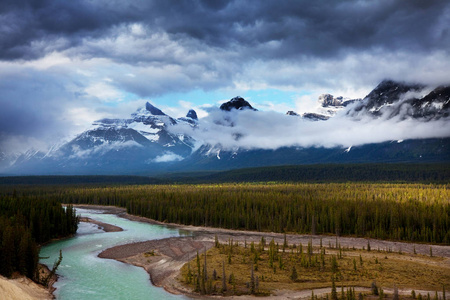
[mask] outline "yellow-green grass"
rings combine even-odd
[[[252,265],[254,270],[254,278],[258,277],[259,285],[256,294],[267,295],[276,290],[298,290],[331,287],[333,277],[339,293],[341,287],[370,287],[375,280],[377,287],[388,288],[397,287],[401,289],[429,290],[442,291],[442,286],[450,284],[450,260],[440,257],[432,257],[414,254],[390,253],[392,252],[343,249],[314,248],[311,257],[312,266],[305,266],[309,261],[307,246],[303,246],[303,254],[298,253],[299,247],[294,249],[291,245],[283,251],[280,245],[278,255],[281,259],[284,267],[280,270],[279,259],[273,262],[274,268],[269,266],[269,253],[267,244],[264,251],[260,253],[256,265],[254,262],[255,252],[258,252],[259,246],[255,245],[255,251],[251,252],[250,245],[246,247],[234,245],[230,256],[230,245],[220,245],[209,250],[206,256],[208,279],[205,283],[206,293],[229,294],[250,294]],[[198,271],[197,257],[183,267],[178,279],[195,290],[197,285],[195,281]],[[227,291],[222,292],[222,285],[223,263],[225,267]],[[204,268],[204,255],[199,256],[201,275],[201,279]],[[338,270],[333,273],[332,268],[333,255],[338,263]],[[295,265],[298,276],[296,281],[291,280],[292,270]],[[324,261],[326,265],[322,266],[320,252],[325,249]],[[229,278],[232,273],[234,277],[234,284],[229,282]],[[212,279],[213,269],[217,275],[216,281]],[[190,283],[188,277],[189,268],[192,274]]]

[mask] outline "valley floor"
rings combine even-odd
[[[180,282],[180,271],[183,265],[194,258],[198,253],[202,253],[213,247],[216,236],[220,243],[225,244],[232,240],[242,245],[253,242],[258,243],[263,236],[267,242],[274,239],[275,243],[283,244],[284,234],[260,232],[239,231],[216,228],[188,226],[175,224],[168,224],[141,217],[126,214],[125,208],[81,205],[77,207],[102,209],[119,216],[130,220],[164,225],[186,231],[187,237],[173,238],[122,245],[108,249],[98,255],[101,257],[115,259],[127,263],[142,267],[150,274],[153,284],[164,288],[171,293],[184,294],[193,297],[199,297],[198,294],[193,293],[191,289]],[[410,253],[416,253],[422,256],[429,255],[431,249],[434,257],[442,257],[440,261],[435,263],[450,270],[450,246],[406,243],[360,238],[313,235],[303,235],[287,234],[286,238],[289,244],[305,245],[312,241],[314,247],[319,246],[321,241],[324,247],[338,243],[344,248],[365,249],[370,241],[370,247],[374,250],[388,250],[393,252]],[[302,298],[311,296],[311,289],[296,291],[280,289],[272,291],[271,299]],[[314,290],[315,295],[330,293],[331,288],[318,288]],[[398,288],[400,295],[411,295],[411,290]],[[424,295],[428,293],[434,295],[433,291],[415,291]],[[368,291],[367,287],[357,287],[356,291]],[[388,288],[384,292],[393,293]],[[240,296],[239,299],[245,298],[250,296]],[[404,259],[411,259],[406,255]]]

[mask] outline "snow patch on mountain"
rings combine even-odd
[[[84,159],[89,157],[93,155],[104,155],[111,151],[119,151],[125,148],[138,147],[144,147],[135,141],[128,140],[124,142],[120,141],[114,142],[106,142],[93,148],[85,149],[80,148],[78,145],[72,145],[72,152],[73,154],[69,156],[69,159]]]
[[[149,140],[153,142],[155,142],[159,140],[159,136],[158,134],[161,130],[161,128],[155,128],[151,126],[145,124],[141,122],[132,122],[126,127],[133,129],[137,131]]]

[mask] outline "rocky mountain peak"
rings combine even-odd
[[[397,82],[392,80],[383,80],[379,85],[366,96],[363,100],[369,108],[379,105],[383,105],[388,103],[392,103],[398,100],[404,94],[408,92],[417,92],[421,91],[424,87],[423,85],[415,84],[410,84],[401,82]]]
[[[167,115],[164,113],[159,109],[154,106],[148,102],[147,102],[145,106],[146,110],[150,112],[153,115]]]
[[[230,111],[231,111],[231,109],[243,110],[244,109],[250,109],[256,111],[250,104],[249,102],[248,102],[243,98],[239,96],[232,98],[231,100],[227,102],[222,104],[220,107],[221,110]]]
[[[301,116],[299,114],[293,111],[289,111],[285,114],[287,115],[294,116]]]
[[[302,118],[313,121],[325,121],[329,119],[331,117],[316,113],[304,113],[302,116]]]
[[[329,94],[323,94],[319,96],[318,101],[321,105],[322,107],[335,106],[341,106],[343,98],[341,97],[336,97],[336,99],[333,95]]]
[[[197,115],[195,111],[196,110],[190,109],[187,114],[186,117],[189,118],[190,118],[194,120],[198,120],[198,119]]]
[[[345,98],[341,96],[335,97],[333,95],[329,94],[323,94],[319,96],[318,101],[321,105],[321,107],[326,108],[334,108],[332,107],[339,108],[345,107],[348,105],[357,101],[360,101],[360,99],[353,99]]]

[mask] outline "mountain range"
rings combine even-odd
[[[238,114],[245,114],[245,120],[258,115],[257,122],[271,122],[271,115],[262,113],[241,97],[235,97],[214,110],[209,123],[199,120],[195,111],[191,109],[184,118],[173,118],[148,102],[126,119],[102,119],[94,122],[91,127],[68,142],[53,146],[46,152],[31,150],[17,155],[7,155],[0,151],[0,173],[8,175],[91,174],[155,174],[167,172],[210,170],[221,170],[260,166],[330,163],[407,162],[450,162],[450,129],[445,136],[380,141],[363,143],[356,145],[340,144],[332,145],[320,144],[282,143],[276,147],[266,147],[258,144],[240,143],[245,140],[258,139],[248,125],[242,127]],[[319,97],[317,110],[308,112],[287,111],[286,116],[277,116],[278,120],[289,122],[299,122],[312,129],[333,119],[350,120],[356,124],[373,124],[394,124],[401,121],[414,122],[427,125],[448,126],[450,119],[450,86],[441,86],[430,90],[428,86],[384,80],[363,99],[352,99],[325,94]],[[204,139],[208,134],[214,136],[213,140]],[[299,134],[294,130],[292,134]]]

